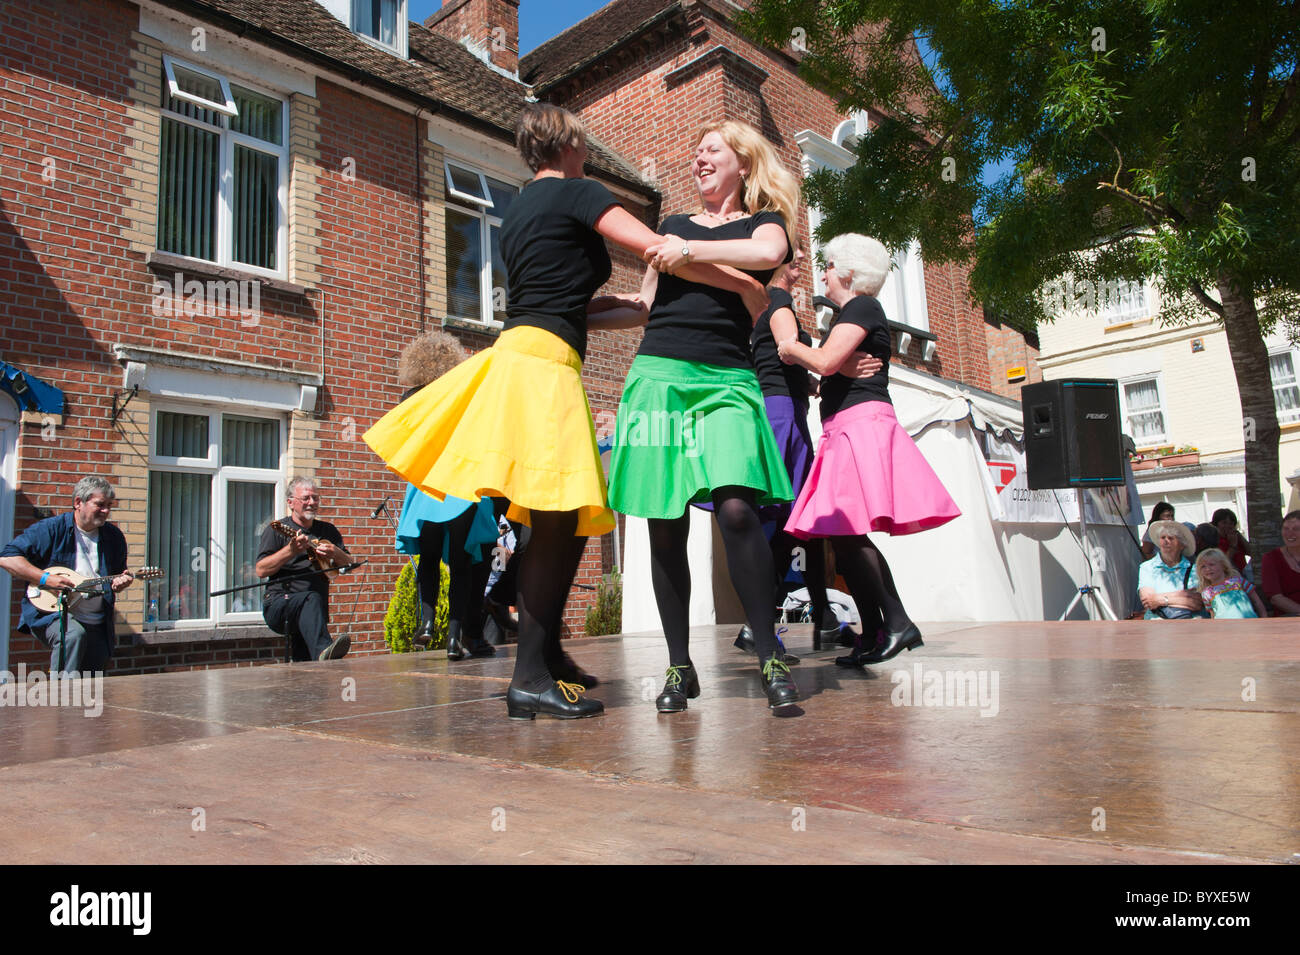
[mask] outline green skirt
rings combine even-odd
[[[755,489],[757,506],[791,501],[794,492],[765,410],[762,394],[753,369],[725,367],[651,356],[637,356],[629,371],[618,412],[610,463],[609,504],[615,511],[646,518],[672,519],[682,516],[689,504],[708,502],[713,489],[735,485]]]

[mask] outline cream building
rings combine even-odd
[[[1243,526],[1247,523],[1243,447],[1252,434],[1249,421],[1244,421],[1225,331],[1212,318],[1181,326],[1162,325],[1156,317],[1160,304],[1157,290],[1142,283],[1095,290],[1067,279],[1059,290],[1056,322],[1039,328],[1040,364],[1045,381],[1068,378],[1117,378],[1125,433],[1131,436],[1145,460],[1135,462],[1135,476],[1145,514],[1160,499],[1174,504],[1179,521],[1204,522],[1219,507],[1233,508]],[[1286,510],[1300,509],[1300,349],[1277,333],[1267,340],[1271,366],[1259,372],[1271,375],[1281,429],[1279,482]],[[1198,449],[1195,463],[1180,464],[1159,452],[1188,446]]]

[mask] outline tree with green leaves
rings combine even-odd
[[[1300,315],[1300,66],[1300,3],[1263,0],[755,0],[738,24],[761,43],[793,53],[806,80],[835,96],[844,111],[869,109],[885,119],[856,145],[858,163],[845,172],[819,172],[806,183],[807,200],[823,210],[822,236],[859,230],[897,247],[917,238],[929,260],[970,263],[972,295],[999,318],[1024,330],[1053,319],[1050,290],[1066,276],[1097,288],[1121,281],[1153,280],[1162,294],[1161,321],[1179,322],[1213,313],[1225,327],[1243,410],[1250,539],[1270,548],[1280,540],[1279,431],[1264,336],[1281,320],[1294,340]],[[994,163],[1010,169],[994,182],[983,182],[979,172]],[[918,37],[938,62],[928,69]],[[982,225],[971,223],[974,209],[983,209]]]

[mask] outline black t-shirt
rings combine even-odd
[[[739,294],[660,273],[655,298],[638,354],[712,364],[727,367],[747,367],[751,365],[749,343],[754,324]],[[693,222],[689,215],[674,215],[665,219],[658,230],[661,235],[673,234],[686,241],[748,239],[763,224],[774,223],[784,228],[784,219],[777,212],[764,211],[711,228]],[[775,269],[745,272],[764,284],[769,281]],[[787,243],[786,262],[793,258]]]
[[[556,334],[585,358],[587,335],[587,306],[595,291],[607,282],[611,274],[611,261],[604,240],[593,228],[604,211],[619,202],[602,184],[593,180],[547,177],[527,183],[507,209],[500,230],[500,246],[507,275],[507,316],[503,327],[536,326]]]
[[[880,359],[884,364],[880,372],[868,379],[851,378],[838,373],[823,377],[820,388],[822,420],[825,420],[839,411],[869,401],[891,402],[888,391],[889,360],[892,352],[890,335],[886,316],[878,300],[871,296],[857,295],[844,305],[822,339],[823,346],[839,324],[852,324],[866,329],[867,335],[857,350],[864,351]]]
[[[305,551],[293,557],[270,577],[271,582],[266,588],[263,601],[268,601],[274,597],[314,590],[319,592],[328,607],[328,575],[320,574],[276,583],[283,577],[316,568],[309,552]],[[258,561],[281,550],[290,541],[269,524],[262,533],[259,543]],[[330,542],[339,547],[344,547],[343,540],[337,528],[331,523],[316,518],[304,532],[310,537]],[[291,517],[282,517],[281,523],[297,526]]]
[[[750,341],[753,355],[753,364],[764,396],[789,396],[797,402],[807,403],[809,394],[809,376],[807,370],[796,364],[785,364],[780,360],[776,342],[771,329],[771,317],[778,309],[787,308],[794,312],[792,296],[781,288],[769,288],[770,306],[755,322]],[[799,324],[796,316],[797,337],[800,343],[811,346],[811,337]]]

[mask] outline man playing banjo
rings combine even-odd
[[[74,489],[73,510],[35,523],[0,550],[0,566],[21,581],[50,591],[70,593],[81,578],[111,578],[104,587],[70,604],[64,636],[58,612],[43,612],[24,594],[19,630],[33,633],[51,652],[50,674],[76,675],[83,671],[103,672],[115,646],[113,615],[115,596],[129,585],[134,577],[127,571],[127,545],[121,530],[107,521],[117,501],[113,487],[104,477],[86,476],[79,480]],[[49,570],[57,566],[76,571],[77,579]]]

